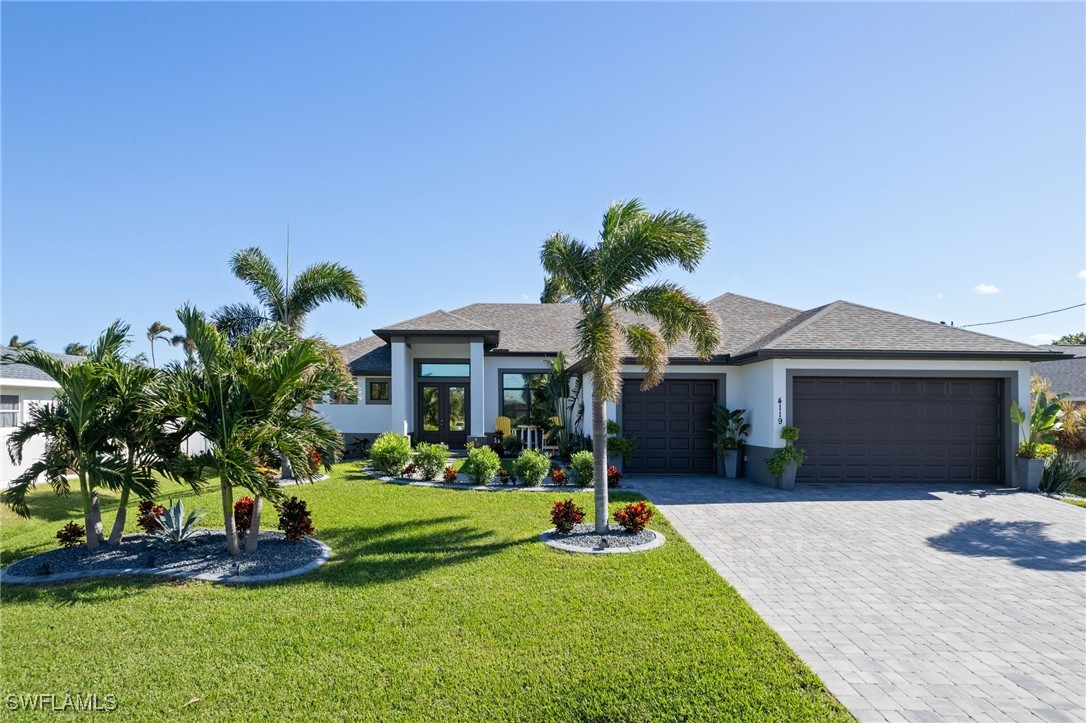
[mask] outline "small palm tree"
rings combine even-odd
[[[662,381],[671,345],[688,336],[700,357],[708,359],[720,342],[720,323],[714,312],[675,283],[648,280],[662,267],[674,264],[689,272],[694,270],[708,251],[709,241],[704,222],[693,215],[676,211],[649,213],[637,199],[613,203],[604,214],[599,243],[592,247],[558,231],[544,242],[539,258],[548,277],[547,290],[555,298],[567,297],[581,306],[582,317],[577,326],[577,352],[581,363],[591,377],[592,436],[594,441],[595,531],[605,534],[609,515],[606,469],[606,401],[618,401],[622,387],[621,369],[624,355],[631,356],[646,368],[642,389],[649,389]]]
[[[215,325],[233,339],[267,322],[279,323],[300,337],[308,314],[323,303],[335,300],[349,302],[359,309],[366,304],[366,296],[360,280],[350,269],[338,263],[318,262],[306,268],[292,280],[283,277],[265,253],[256,246],[234,252],[230,262],[231,271],[249,286],[260,303],[260,308],[249,304],[235,304],[222,307],[213,316]]]
[[[157,366],[155,359],[155,342],[160,340],[168,342],[170,338],[166,335],[172,332],[171,328],[158,321],[154,321],[147,329],[147,338],[150,343],[151,359],[153,367]]]
[[[74,471],[78,477],[83,507],[88,549],[96,549],[102,541],[102,526],[98,492],[100,486],[120,488],[123,478],[123,469],[110,436],[108,423],[113,392],[112,383],[105,369],[105,360],[117,357],[124,345],[128,327],[118,321],[109,327],[90,348],[86,360],[76,364],[68,364],[42,351],[23,348],[19,353],[6,355],[6,359],[31,366],[45,373],[59,385],[53,402],[31,406],[27,420],[11,434],[8,440],[9,455],[15,464],[21,464],[25,445],[38,435],[45,440],[45,453],[9,484],[1,497],[18,515],[30,516],[25,495],[42,475],[59,495],[69,492],[68,471]]]
[[[314,339],[299,339],[278,323],[264,325],[229,344],[226,335],[193,308],[186,305],[177,313],[187,336],[192,339],[199,363],[190,369],[175,363],[167,367],[169,404],[184,419],[188,430],[203,434],[211,449],[188,458],[183,474],[196,484],[210,471],[218,476],[229,554],[236,555],[240,551],[233,513],[233,488],[239,486],[254,494],[253,520],[246,541],[246,550],[254,550],[257,546],[263,497],[275,500],[282,496],[277,471],[270,467],[276,456],[311,474],[315,471],[314,453],[327,470],[342,454],[342,436],[321,417],[310,414],[307,403],[328,388],[330,371]]]
[[[33,338],[24,342],[19,339],[18,335],[13,335],[9,341],[8,346],[13,349],[36,349],[36,342]]]
[[[64,350],[65,354],[77,356],[86,356],[88,353],[88,347],[80,342],[74,342],[67,344]]]

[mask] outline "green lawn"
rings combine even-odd
[[[669,538],[663,548],[644,554],[595,557],[558,552],[537,542],[553,500],[573,496],[590,509],[589,492],[511,493],[444,490],[381,484],[364,478],[356,463],[345,463],[328,480],[290,490],[309,501],[318,537],[333,547],[334,558],[316,572],[281,583],[246,587],[147,579],[114,579],[34,588],[4,587],[0,622],[2,693],[114,693],[118,702],[117,720],[150,720],[184,716],[224,720],[265,718],[499,721],[745,721],[852,720],[848,714],[783,642],[659,515],[652,524]],[[3,563],[53,547],[52,535],[66,520],[78,518],[78,497],[57,498],[45,487],[32,495],[33,521],[0,512]],[[220,524],[214,490],[196,501],[210,512],[206,525]],[[110,524],[114,501],[107,498],[105,519]]]

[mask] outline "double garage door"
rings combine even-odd
[[[808,459],[798,472],[798,482],[938,482],[993,483],[1003,482],[1003,440],[1005,411],[1002,379],[977,378],[815,377],[797,376],[792,379],[792,423],[802,431],[799,446],[805,450]],[[625,382],[622,401],[622,435],[636,439],[635,454],[626,469],[631,472],[669,474],[712,474],[716,468],[710,428],[712,409],[718,394],[715,380],[677,380],[671,379],[643,393],[636,381]]]
[[[793,377],[792,423],[800,429],[799,446],[807,452],[807,462],[798,469],[797,481],[926,482],[997,483],[1003,481],[1003,383],[1000,379],[821,377]]]

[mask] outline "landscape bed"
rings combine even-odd
[[[310,574],[246,587],[150,578],[109,578],[47,586],[4,586],[0,634],[5,647],[0,666],[6,693],[79,692],[116,695],[118,716],[129,721],[181,716],[226,720],[304,714],[307,719],[672,721],[679,720],[851,720],[850,716],[791,650],[658,514],[649,525],[669,538],[667,546],[637,555],[575,555],[554,550],[539,541],[554,501],[572,498],[591,511],[591,493],[573,489],[527,495],[490,495],[382,484],[368,478],[357,463],[340,464],[326,481],[290,488],[309,503],[317,536],[334,550],[331,560]],[[79,496],[57,497],[47,488],[32,492],[30,521],[0,511],[0,561],[7,563],[55,547],[55,530],[79,515]],[[209,510],[205,525],[222,526],[214,514],[217,490],[194,500],[192,493],[166,484],[163,492]],[[616,493],[616,505],[641,499],[633,493]],[[266,506],[264,527],[275,529],[276,515]],[[105,496],[104,511],[112,510],[116,498]]]

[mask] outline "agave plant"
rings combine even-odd
[[[197,538],[205,534],[206,530],[195,525],[207,515],[199,513],[203,508],[197,508],[186,515],[183,500],[179,499],[175,502],[171,501],[169,506],[156,519],[160,528],[153,533],[152,545],[167,550],[179,549],[194,544]]]

